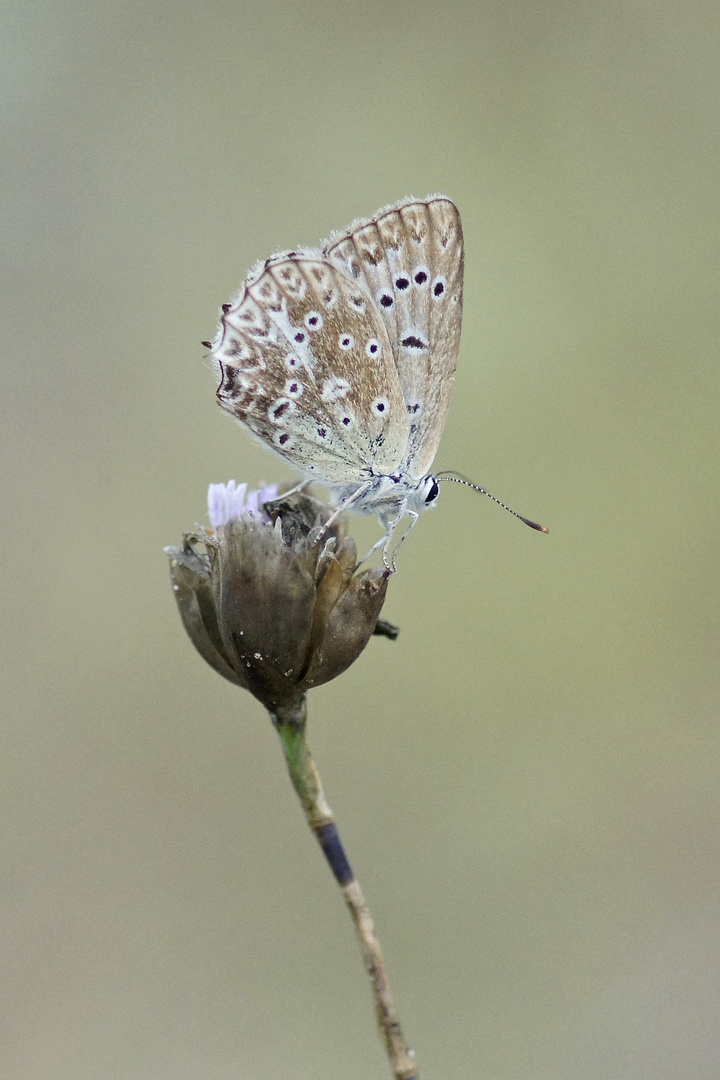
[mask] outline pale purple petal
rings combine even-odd
[[[252,492],[247,496],[246,512],[251,516],[259,520],[267,520],[267,515],[263,509],[263,504],[277,497],[277,485],[267,485],[257,491]]]
[[[268,520],[262,509],[262,504],[277,497],[277,485],[267,485],[261,489],[248,492],[246,483],[237,484],[233,479],[226,484],[210,484],[208,491],[208,513],[212,527],[216,530],[228,522],[245,516],[261,520]]]
[[[245,500],[247,489],[247,483],[236,485],[234,480],[227,483],[227,520],[234,520],[239,518],[243,512],[245,504]]]
[[[248,495],[246,501],[246,511],[249,516],[256,517],[261,516],[259,512],[259,492],[256,490],[252,490]]]
[[[210,484],[208,491],[208,513],[213,529],[217,529],[229,521],[239,518],[243,511],[247,484],[237,485],[233,479],[226,484]]]
[[[226,486],[223,484],[210,484],[208,491],[208,515],[213,529],[216,530],[227,520],[226,515]]]

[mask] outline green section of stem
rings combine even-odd
[[[276,729],[280,738],[291,779],[305,812],[310,827],[315,831],[320,827],[333,821],[332,813],[326,801],[317,769],[305,738],[306,714],[306,703],[304,698],[297,706],[288,707],[271,714]]]

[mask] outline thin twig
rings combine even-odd
[[[358,882],[349,863],[330,809],[326,801],[317,769],[305,738],[306,706],[304,699],[295,706],[285,707],[270,714],[280,737],[291,778],[304,810],[308,822],[320,845],[342,891],[356,928],[374,996],[378,1026],[392,1067],[394,1080],[418,1080],[417,1069],[404,1037],[390,987],[374,923]]]

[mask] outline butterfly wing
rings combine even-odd
[[[211,353],[222,374],[217,394],[220,405],[307,476],[332,485],[363,481],[371,472],[392,473],[402,462],[408,438],[409,422],[385,324],[362,281],[357,281],[315,249],[276,255],[252,271],[236,301],[223,307],[222,322]]]
[[[453,386],[461,335],[464,255],[460,214],[452,201],[440,195],[423,200],[407,199],[376,214],[372,219],[356,222],[345,231],[330,238],[324,249],[328,259],[352,279],[365,283],[385,324],[399,378],[409,423],[408,440],[400,471],[417,480],[429,472],[444,428]]]

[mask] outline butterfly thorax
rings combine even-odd
[[[436,478],[429,474],[417,480],[402,474],[382,474],[371,476],[362,484],[335,486],[332,491],[334,501],[339,506],[349,505],[356,512],[376,515],[382,519],[391,520],[406,513],[416,514],[436,504],[439,488]]]

